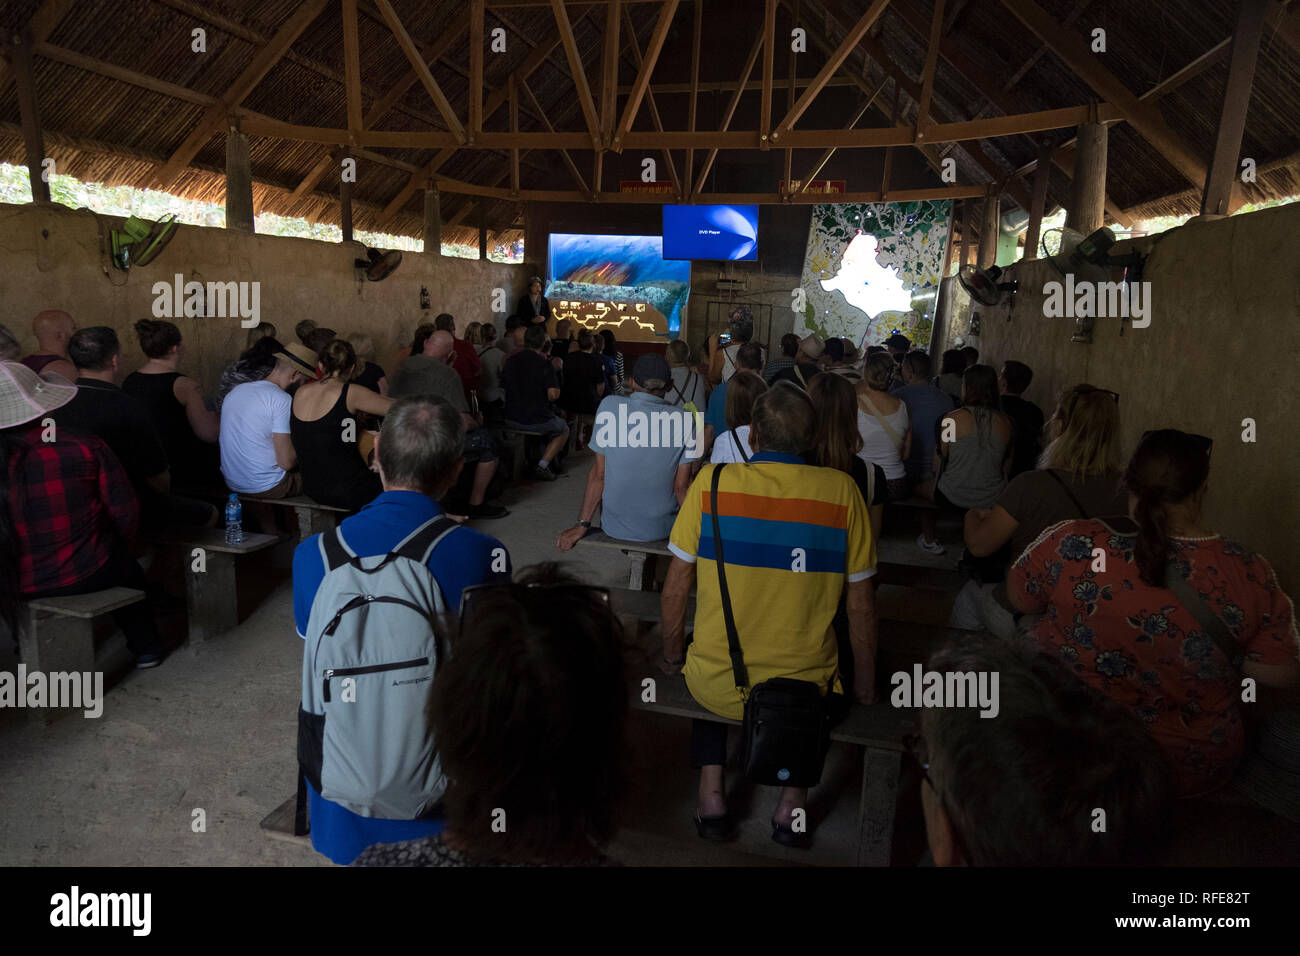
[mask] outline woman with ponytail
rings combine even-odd
[[[370,470],[360,453],[361,425],[358,420],[361,415],[384,416],[394,401],[352,381],[363,368],[353,348],[346,340],[335,338],[319,352],[319,380],[302,385],[294,396],[291,408],[290,434],[302,476],[302,492],[322,504],[357,511],[383,491],[378,475]]]
[[[1085,682],[1124,705],[1140,719],[1171,758],[1180,796],[1193,796],[1219,789],[1229,780],[1245,753],[1245,735],[1238,703],[1244,676],[1266,689],[1300,685],[1300,664],[1294,608],[1265,559],[1208,530],[1201,521],[1210,460],[1211,439],[1166,428],[1144,434],[1122,477],[1132,520],[1111,518],[1067,521],[1047,528],[1010,569],[1006,583],[1011,603],[1023,613],[1043,614],[1032,635],[1039,645],[1066,663]],[[1215,616],[1234,645],[1231,660],[1198,617]]]

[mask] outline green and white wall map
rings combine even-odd
[[[806,299],[802,327],[796,321],[796,332],[815,332],[824,338],[839,336],[859,346],[880,344],[896,331],[907,335],[916,346],[928,346],[933,326],[934,306],[950,228],[951,202],[946,200],[902,203],[822,204],[813,206],[802,280]]]

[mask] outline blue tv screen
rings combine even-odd
[[[663,210],[663,259],[716,260],[757,260],[758,205],[664,205]]]

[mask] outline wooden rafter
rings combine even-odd
[[[825,81],[837,71],[885,10],[891,0],[875,0],[849,30],[844,39],[823,66],[812,83],[807,87],[771,134],[772,141],[784,139],[824,86]]]
[[[771,131],[773,72],[775,48],[775,17],[777,0],[766,0],[762,32],[763,54],[762,87],[759,128],[764,148],[766,148]]]
[[[924,128],[928,121],[933,92],[935,75],[941,43],[945,0],[935,0],[926,58],[923,69],[921,87],[921,96],[918,104],[916,141],[921,142],[924,138]]]
[[[349,131],[359,133],[363,126],[363,115],[361,97],[360,62],[356,0],[341,0],[344,47],[345,77],[345,91]]]
[[[601,82],[600,97],[600,123],[602,140],[607,143],[612,141],[617,113],[617,82],[619,63],[619,44],[620,14],[625,8],[619,3],[610,3],[607,8],[602,40]]]
[[[30,35],[30,44],[33,49],[46,41],[73,4],[74,0],[43,0],[28,22],[26,27]],[[8,60],[0,56],[0,94],[4,93],[13,79],[13,71]]]
[[[1091,53],[1087,43],[1076,34],[1064,28],[1043,11],[1033,0],[1001,0],[1004,6],[1045,43],[1090,87],[1114,106],[1136,131],[1152,144],[1161,156],[1194,184],[1203,184],[1208,170],[1198,152],[1189,145],[1168,125],[1155,107],[1143,103]]]
[[[1050,49],[1046,43],[1041,43],[1036,49],[1008,79],[1003,87],[1003,92],[1008,92],[1015,87],[1032,68]],[[1075,4],[1062,20],[1062,26],[1070,26],[1082,15],[1094,0],[1076,0]]]
[[[622,8],[626,21],[628,45],[639,73],[643,61],[635,31],[628,8],[625,4]],[[664,149],[662,155],[667,166],[670,178],[678,195],[682,195],[682,186],[670,150]],[[652,91],[647,87],[647,105],[654,128],[658,132],[663,132],[662,120]]]
[[[834,146],[825,150],[819,159],[802,179],[799,188],[795,193],[802,193],[806,191],[810,182],[814,180],[837,150]],[[873,104],[876,98],[890,79],[886,76],[874,92],[869,97],[865,98],[860,108],[849,121],[845,124],[844,129],[852,129],[861,119]]]
[[[425,88],[447,127],[457,142],[461,144],[465,143],[467,138],[464,128],[428,67],[422,54],[398,17],[389,0],[374,0],[387,25]]]
[[[474,141],[483,129],[484,45],[484,7],[483,0],[471,0],[470,6],[469,59],[470,64],[468,121],[468,137],[470,142]],[[512,99],[512,110],[516,106]]]
[[[680,0],[665,0],[660,7],[658,18],[643,56],[642,61],[613,138],[613,148],[617,151],[621,151],[625,139],[632,127],[649,84],[650,77],[653,72]]]
[[[44,166],[45,151],[34,79],[32,47],[33,39],[30,28],[25,27],[13,38],[15,42],[11,45],[13,78],[16,88],[25,148],[25,157],[33,200],[48,202],[50,197]]]
[[[517,133],[519,129],[519,111],[518,82],[512,74],[507,82],[509,109],[509,124],[511,133]],[[511,188],[512,193],[517,195],[520,187],[520,152],[518,148],[512,148],[510,166]]]
[[[560,38],[563,45],[575,86],[575,91],[585,119],[593,148],[599,150],[603,148],[601,141],[599,121],[574,34],[563,0],[550,0]]]
[[[1224,215],[1228,213],[1237,177],[1239,159],[1259,49],[1264,30],[1268,0],[1241,0],[1236,26],[1233,33],[1230,66],[1219,119],[1215,148],[1204,187],[1201,214]]]
[[[179,173],[192,161],[202,147],[226,121],[228,111],[243,101],[326,5],[327,0],[306,0],[277,31],[270,41],[254,55],[253,59],[226,91],[218,105],[208,108],[198,124],[170,156],[154,177],[153,184],[162,189],[171,184]]]
[[[692,45],[691,73],[688,108],[688,129],[694,133],[696,129],[699,84],[699,75],[704,7],[704,0],[695,0]],[[679,191],[684,195],[689,195],[693,187],[694,149],[687,149],[686,154],[683,188]]]
[[[765,30],[760,28],[749,53],[738,84],[721,119],[720,130],[724,132],[728,130],[741,96],[757,61],[765,39]],[[698,194],[710,171],[718,151],[716,147],[711,149],[706,157],[699,174],[693,177],[691,196]]]
[[[588,199],[592,198],[592,194],[571,156],[568,150],[563,149],[559,151],[564,162],[580,191]],[[539,104],[526,80],[520,77],[517,82],[527,97],[541,117],[541,121],[548,132],[554,132],[548,117]]]

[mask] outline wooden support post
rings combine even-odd
[[[340,223],[342,231],[342,241],[345,243],[353,241],[352,201],[354,183],[348,178],[341,175],[340,182]],[[345,152],[341,158],[340,166],[341,170],[347,159],[352,157]]]
[[[470,72],[469,78],[468,143],[474,143],[482,132],[483,124],[484,20],[484,0],[470,0],[470,48],[469,52]]]
[[[226,157],[226,194],[225,198],[226,228],[251,233],[255,232],[251,168],[248,137],[232,126],[227,132]]]
[[[32,67],[32,36],[28,28],[12,37],[12,65],[25,143],[26,157],[33,201],[47,203],[50,199],[48,183],[43,175],[45,154]]]
[[[1050,171],[1050,159],[1055,147],[1050,140],[1043,140],[1039,146],[1039,159],[1033,183],[1029,223],[1026,231],[1024,259],[1038,259],[1038,248],[1042,222],[1045,210],[1047,190]]]
[[[929,122],[929,114],[932,98],[934,79],[942,37],[941,32],[944,15],[944,0],[935,0],[928,50],[922,74],[921,96],[918,102],[918,110],[916,126],[916,142],[921,143],[924,138],[924,128]]]
[[[767,149],[771,127],[774,50],[774,29],[777,0],[766,0],[763,25],[763,50],[762,83],[759,130],[762,148]]]
[[[1074,167],[1070,202],[1065,225],[1087,236],[1103,225],[1105,213],[1105,191],[1108,133],[1108,126],[1099,122],[1088,122],[1078,126],[1078,145]]]
[[[424,192],[424,253],[428,255],[440,256],[441,240],[440,236],[441,224],[440,197],[436,182],[430,182]]]
[[[476,208],[478,223],[479,239],[479,259],[482,261],[488,259],[488,247],[486,217],[486,200],[481,197],[477,201],[477,208]]]
[[[959,248],[957,259],[958,271],[968,263],[968,253],[970,246],[970,220],[971,200],[962,200],[961,205],[961,226]]]
[[[881,193],[882,201],[887,201],[887,197],[893,157],[893,146],[886,147],[883,165],[881,187]],[[895,80],[894,89],[894,95],[890,119],[890,126],[897,126],[899,117],[901,87]]]
[[[998,195],[990,189],[989,195],[985,198],[980,228],[980,239],[977,264],[982,270],[996,264],[997,244],[1000,231],[1000,205]]]
[[[513,74],[508,77],[508,95],[510,132],[515,133],[519,132],[519,103],[517,81]],[[516,147],[511,149],[510,160],[510,186],[512,194],[518,195],[520,187],[520,150]]]
[[[1201,209],[1201,215],[1225,215],[1229,213],[1233,190],[1237,187],[1241,145],[1249,104],[1254,73],[1269,0],[1241,0],[1236,27],[1232,37],[1230,65],[1219,121],[1215,149],[1204,188]]]
[[[695,0],[694,9],[693,39],[691,73],[690,96],[688,108],[688,128],[693,133],[696,129],[699,82],[699,68],[701,45],[704,0]],[[691,194],[693,187],[694,161],[694,149],[688,148],[686,154],[682,193],[683,199]]]

